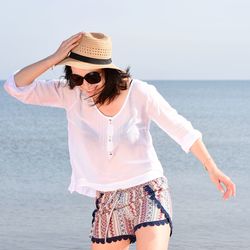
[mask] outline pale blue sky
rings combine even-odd
[[[250,79],[250,0],[161,0],[157,1],[137,0],[116,1],[112,0],[99,1],[95,0],[49,0],[35,1],[27,0],[17,1],[9,0],[0,2],[1,12],[0,18],[1,34],[0,44],[1,52],[1,60],[0,79],[4,79],[12,72],[47,56],[54,52],[63,40],[80,31],[97,31],[106,33],[112,37],[113,43],[113,62],[121,67],[131,66],[132,73],[135,78],[146,79]],[[49,70],[42,78],[53,78],[62,74],[62,67],[58,67],[53,71]]]

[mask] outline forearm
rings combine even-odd
[[[210,172],[214,170],[218,168],[213,160],[206,147],[202,141],[201,139],[198,139],[192,146],[190,149],[190,150],[195,157],[199,160],[209,173]]]
[[[25,86],[30,84],[39,76],[46,71],[55,64],[55,59],[51,56],[49,56],[37,62],[27,66],[22,69],[14,75],[15,82],[17,87],[20,87]]]

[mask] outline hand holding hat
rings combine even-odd
[[[57,50],[51,57],[56,63],[56,64],[60,62],[68,56],[69,52],[77,46],[79,45],[79,42],[82,37],[83,33],[84,32],[80,32],[72,36],[66,40],[63,41],[60,46]]]

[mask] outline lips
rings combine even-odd
[[[95,92],[96,88],[95,88],[91,90],[85,90],[87,94],[93,94]]]
[[[87,94],[88,95],[93,95],[96,91],[98,87],[97,86],[90,90],[88,90],[85,88],[81,86],[81,90]]]

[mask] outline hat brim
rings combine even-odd
[[[60,65],[66,65],[74,67],[81,69],[88,69],[86,70],[95,69],[110,68],[114,69],[123,70],[121,69],[115,65],[111,63],[112,64],[93,64],[80,61],[71,58],[67,58],[56,64],[55,65],[55,66]]]

